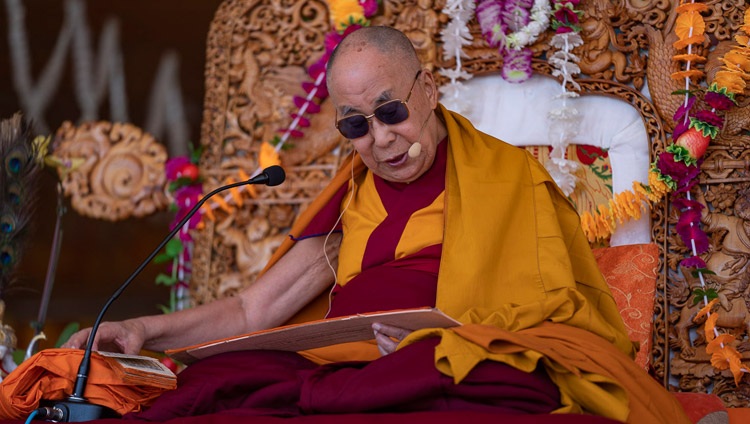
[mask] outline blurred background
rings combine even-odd
[[[65,120],[80,123],[85,118],[114,121],[124,113],[130,123],[151,131],[158,140],[168,146],[169,156],[186,154],[189,143],[198,144],[204,91],[203,79],[206,37],[212,18],[221,0],[2,0],[0,7],[0,118],[7,119],[20,110],[27,115],[29,98],[42,105],[35,123],[52,135]],[[164,212],[141,219],[131,219],[115,223],[83,217],[70,208],[69,203],[63,222],[62,248],[44,331],[49,339],[39,347],[53,347],[62,329],[70,323],[91,324],[106,300],[151,252],[168,232],[173,213]],[[33,333],[31,323],[37,319],[51,248],[56,215],[56,176],[46,168],[41,179],[27,245],[14,282],[5,295],[6,309],[3,322],[14,327],[19,339],[18,347],[25,349]],[[150,264],[110,309],[104,320],[116,320],[139,315],[162,313],[157,305],[169,303],[169,288],[155,284],[155,276],[165,270],[163,265]],[[80,63],[85,64],[88,51],[95,82],[97,67],[104,63],[123,77],[118,82],[121,91],[105,91],[95,109],[83,106],[81,87],[86,81]],[[56,83],[43,86],[39,83],[44,71],[59,66]],[[65,34],[74,34],[64,49]],[[24,88],[23,75],[32,83]],[[88,48],[80,41],[90,40]]]

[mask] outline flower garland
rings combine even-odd
[[[440,68],[439,72],[449,78],[449,82],[438,88],[443,95],[441,101],[447,108],[462,114],[468,113],[470,104],[462,94],[465,88],[459,79],[467,81],[472,78],[472,74],[463,70],[461,59],[467,55],[463,52],[463,47],[471,44],[473,38],[468,28],[468,22],[474,14],[475,4],[474,0],[448,0],[442,12],[449,17],[449,21],[441,32],[442,46],[445,60],[455,59],[455,65],[453,69]]]
[[[154,258],[154,263],[169,263],[168,273],[158,274],[155,280],[156,284],[170,287],[170,300],[168,306],[160,305],[163,313],[169,313],[188,308],[189,304],[189,298],[188,291],[191,272],[191,263],[193,239],[190,231],[198,226],[201,220],[200,214],[196,213],[188,221],[166,245],[163,252]],[[165,165],[165,174],[169,184],[167,189],[173,200],[170,209],[176,213],[170,225],[170,231],[174,228],[196,204],[202,196],[202,179],[199,173],[198,163],[201,149],[195,150],[191,147],[190,156],[180,156],[168,159]]]
[[[476,15],[483,35],[491,47],[498,49],[503,58],[502,77],[510,82],[520,83],[530,79],[532,72],[531,63],[532,53],[528,46],[534,43],[540,34],[546,30],[549,25],[549,19],[551,8],[549,0],[533,0],[533,6],[530,0],[477,0]]]
[[[723,65],[706,91],[703,100],[711,109],[692,112],[696,99],[690,89],[690,85],[704,76],[704,72],[692,66],[697,63],[702,63],[707,60],[693,51],[693,44],[703,43],[705,24],[701,12],[708,10],[707,4],[683,1],[677,8],[678,17],[675,22],[675,32],[679,39],[673,44],[677,50],[686,49],[686,53],[674,55],[673,60],[684,64],[684,68],[672,74],[671,78],[685,81],[685,89],[677,92],[686,98],[673,117],[676,124],[672,136],[673,141],[655,160],[649,172],[648,186],[634,181],[633,192],[624,192],[610,201],[609,209],[600,204],[597,216],[587,213],[582,214],[584,229],[590,241],[602,240],[612,234],[616,221],[623,222],[631,217],[637,219],[648,204],[659,202],[668,192],[679,215],[675,230],[691,253],[691,257],[682,260],[680,265],[694,273],[699,279],[702,288],[694,290],[694,303],[705,303],[693,321],[707,317],[704,326],[707,345],[706,350],[711,356],[711,365],[720,370],[730,370],[737,385],[745,372],[750,372],[742,363],[740,353],[731,344],[736,338],[730,334],[720,334],[715,326],[719,314],[710,312],[718,301],[716,291],[707,287],[703,274],[711,273],[699,255],[708,251],[710,242],[701,227],[701,211],[704,206],[691,198],[690,192],[697,182],[703,157],[709,144],[717,135],[725,120],[715,112],[728,110],[735,105],[735,95],[743,93],[750,76],[750,9],[746,10],[740,34],[735,37],[738,43],[721,58]]]
[[[577,64],[579,57],[572,53],[572,49],[583,44],[583,40],[580,34],[579,18],[583,12],[575,9],[581,0],[553,0],[552,20],[551,27],[556,31],[550,42],[551,46],[559,50],[550,55],[548,61],[554,68],[551,75],[561,78],[561,93],[553,98],[562,100],[561,107],[550,110],[548,117],[552,122],[549,130],[551,147],[550,160],[544,164],[557,184],[567,196],[574,191],[576,184],[576,178],[573,174],[578,168],[578,163],[565,158],[569,142],[578,132],[578,128],[580,117],[576,108],[567,104],[567,99],[579,97],[577,91],[568,91],[568,84],[580,91],[580,85],[574,80],[574,76],[582,72]]]

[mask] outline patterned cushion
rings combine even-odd
[[[631,339],[641,345],[635,360],[641,366],[648,370],[653,322],[653,313],[658,264],[658,248],[656,244],[650,243],[598,248],[593,250],[595,257],[615,299]]]

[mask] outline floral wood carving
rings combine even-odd
[[[57,132],[53,144],[53,155],[64,161],[72,161],[83,159],[83,163],[70,172],[60,175],[65,194],[71,198],[71,205],[79,213],[85,216],[113,221],[134,217],[143,217],[166,208],[169,202],[165,192],[164,166],[167,158],[167,151],[152,136],[133,125],[107,122],[102,121],[75,126],[70,122],[64,122]]]

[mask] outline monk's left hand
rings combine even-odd
[[[372,326],[379,351],[383,355],[393,353],[400,342],[411,333],[411,331],[403,328],[391,326],[379,323],[374,323]]]

